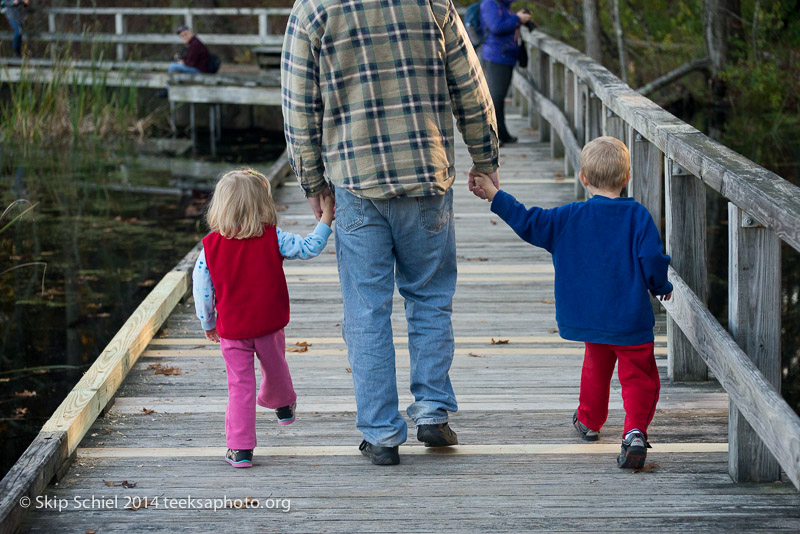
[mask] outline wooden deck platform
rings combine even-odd
[[[42,492],[52,507],[33,511],[22,528],[29,532],[400,532],[647,531],[719,532],[800,531],[800,498],[791,483],[733,484],[727,469],[728,396],[716,383],[670,384],[666,375],[666,341],[662,315],[657,326],[657,357],[662,373],[661,402],[649,434],[654,445],[643,473],[617,469],[615,462],[623,420],[618,381],[613,381],[610,417],[598,443],[581,443],[570,424],[577,402],[583,345],[561,340],[555,332],[552,265],[548,254],[525,244],[466,189],[467,151],[460,144],[455,204],[460,277],[454,304],[456,354],[451,374],[461,409],[450,418],[462,445],[446,451],[425,450],[410,430],[397,467],[375,467],[359,454],[351,376],[340,330],[342,311],[332,238],[328,248],[317,260],[285,264],[293,308],[286,343],[310,342],[308,352],[289,352],[288,357],[299,396],[297,421],[289,427],[279,427],[272,412],[259,408],[257,426],[259,443],[253,469],[234,470],[224,460],[225,373],[219,348],[204,341],[190,301],[180,303],[118,390],[113,407],[92,426],[77,451],[77,458],[65,476]],[[525,120],[511,119],[511,130],[521,132],[519,144],[502,148],[501,184],[525,203],[551,207],[573,199],[573,180],[563,178],[563,161],[550,159],[550,145],[534,142]],[[283,228],[301,234],[313,229],[314,221],[298,187],[291,183],[276,192],[278,203],[289,206],[281,215]],[[403,300],[396,294],[394,313],[401,409],[410,403]],[[224,498],[259,501],[247,508],[219,501]],[[156,374],[156,365],[178,368],[179,374]],[[153,505],[133,511],[124,506],[141,504],[145,498]]]

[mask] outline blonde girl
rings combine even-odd
[[[268,179],[253,169],[241,169],[226,173],[218,181],[207,212],[207,221],[211,231],[203,240],[204,251],[198,257],[193,273],[193,293],[197,315],[208,340],[220,343],[226,366],[228,386],[228,402],[226,410],[226,439],[228,450],[224,459],[234,467],[251,467],[256,438],[255,425],[255,404],[275,410],[280,424],[291,424],[295,417],[296,396],[285,355],[284,327],[289,323],[289,297],[282,263],[284,259],[308,259],[317,256],[324,248],[330,235],[334,209],[332,198],[326,197],[321,200],[323,213],[319,225],[304,238],[277,228],[277,215]],[[253,358],[254,353],[259,359],[262,380],[257,396]]]

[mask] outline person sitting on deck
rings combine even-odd
[[[175,60],[168,68],[169,73],[175,72],[189,74],[194,74],[207,73],[209,65],[209,52],[207,48],[192,31],[187,25],[182,25],[177,28],[177,32],[181,39],[186,45],[186,47],[181,54],[176,54]],[[160,98],[166,98],[168,95],[168,87],[161,90],[156,94]]]
[[[277,214],[267,178],[250,168],[227,172],[217,184],[208,209],[207,221],[212,232],[203,239],[203,248],[193,269],[193,295],[197,314],[207,339],[220,344],[227,371],[228,399],[225,421],[227,452],[224,459],[234,467],[251,467],[256,438],[255,424],[256,404],[275,410],[280,425],[288,425],[295,420],[296,395],[285,355],[284,328],[289,322],[289,296],[283,269],[283,259],[309,259],[321,254],[330,235],[334,209],[333,198],[323,201],[321,221],[306,237],[286,232],[277,227]],[[262,380],[257,396],[253,354],[258,357]]]
[[[29,0],[3,0],[0,4],[4,8],[6,16],[13,31],[13,35],[12,46],[15,57],[21,58],[22,54],[22,38],[24,21],[29,4]]]
[[[498,189],[488,175],[477,175],[477,191],[491,202],[491,210],[507,222],[522,239],[552,253],[555,270],[556,318],[561,338],[586,342],[580,389],[579,407],[573,415],[572,422],[580,437],[588,441],[597,441],[599,431],[607,419],[610,385],[616,361],[619,360],[618,377],[621,385],[625,418],[621,452],[618,458],[620,468],[642,468],[646,459],[647,429],[654,415],[660,389],[660,381],[654,354],[654,317],[648,293],[669,301],[673,288],[667,277],[670,258],[662,253],[663,246],[652,217],[645,207],[629,197],[619,197],[631,178],[629,153],[625,144],[613,137],[598,137],[582,149],[580,179],[592,196],[587,202],[576,202],[552,209],[532,208],[528,210],[511,195]]]

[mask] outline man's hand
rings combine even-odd
[[[330,227],[335,217],[335,200],[334,195],[326,188],[327,194],[322,194],[317,197],[320,201],[320,206],[322,210],[322,215],[320,221],[324,223]]]
[[[212,328],[214,329],[204,331],[206,339],[213,342],[217,343],[221,342],[217,331],[216,328]]]
[[[520,10],[520,11],[516,13],[517,17],[520,19],[520,23],[524,25],[525,24],[531,19],[531,14],[525,10]]]
[[[323,213],[323,208],[321,203],[321,199],[323,196],[327,198],[333,198],[333,195],[327,185],[318,195],[307,197],[307,200],[317,220],[320,221],[322,217]]]
[[[476,181],[476,176],[485,176],[489,178],[494,187],[499,189],[499,172],[496,170],[489,174],[483,174],[478,172],[473,166],[470,170],[468,176],[469,176],[468,185],[470,191],[480,198],[486,200],[487,198],[485,190],[477,186]]]

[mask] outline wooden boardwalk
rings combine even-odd
[[[287,329],[287,346],[309,342],[309,351],[287,353],[299,398],[297,422],[285,428],[278,425],[272,412],[259,407],[257,426],[259,444],[252,469],[234,470],[224,460],[225,369],[218,347],[204,340],[190,300],[180,303],[118,390],[113,407],[97,420],[79,446],[75,462],[57,485],[50,484],[42,495],[65,503],[63,509],[37,509],[23,523],[23,532],[356,532],[689,531],[800,531],[800,498],[791,483],[733,484],[727,470],[728,395],[714,382],[693,385],[669,383],[666,374],[666,344],[663,315],[657,325],[656,354],[662,374],[661,402],[649,434],[653,444],[644,473],[618,469],[615,462],[623,420],[618,381],[613,381],[610,417],[598,443],[581,443],[570,424],[577,402],[583,345],[561,340],[555,332],[552,265],[548,253],[525,244],[466,189],[467,151],[460,143],[455,202],[459,279],[454,305],[456,353],[451,374],[461,410],[450,418],[462,445],[449,450],[425,450],[411,427],[397,467],[374,467],[356,450],[361,438],[355,428],[355,405],[345,346],[341,338],[341,303],[333,244],[315,261],[286,263],[293,317]],[[520,144],[502,148],[501,184],[525,203],[551,207],[573,199],[573,181],[563,177],[563,160],[551,160],[549,144],[535,143],[524,119],[511,118],[511,130],[521,131]],[[296,233],[307,233],[315,223],[299,188],[292,184],[277,191],[277,203],[286,205],[281,226]],[[401,410],[410,403],[403,300],[396,294],[394,314]],[[256,499],[260,507],[244,509],[204,499]],[[123,508],[146,498],[156,504],[134,511]],[[157,374],[157,366],[179,368],[179,374]],[[77,509],[76,497],[91,509]],[[106,498],[96,505],[83,499]]]

